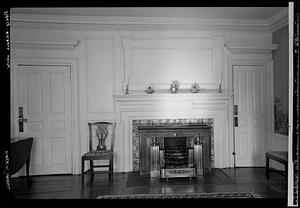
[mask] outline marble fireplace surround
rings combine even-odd
[[[146,121],[159,123],[168,122],[172,122],[177,120],[183,122],[210,122],[213,130],[213,162],[215,168],[219,168],[234,167],[233,153],[233,123],[231,118],[232,112],[232,94],[228,93],[202,92],[204,93],[151,94],[138,94],[130,93],[129,95],[119,94],[114,95],[116,101],[117,123],[118,123],[117,136],[119,148],[116,158],[120,158],[116,161],[117,171],[124,172],[137,171],[138,165],[138,159],[136,155],[138,151],[137,136],[135,131],[136,125],[140,124]]]
[[[206,118],[204,119],[163,119],[141,120],[133,120],[132,127],[132,143],[133,165],[133,171],[139,171],[140,161],[140,132],[138,129],[139,126],[161,126],[159,127],[170,126],[191,125],[198,125],[209,126],[213,127],[213,118]],[[211,159],[211,166],[213,169],[214,165],[214,154],[213,133],[213,129],[210,131],[212,132],[210,141],[211,151],[210,157]]]

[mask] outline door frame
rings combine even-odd
[[[266,144],[265,151],[268,151],[271,146],[272,123],[272,111],[273,107],[272,102],[273,93],[272,86],[273,82],[272,78],[273,72],[273,61],[271,60],[243,60],[229,59],[228,64],[228,69],[229,69],[227,73],[228,79],[228,88],[232,93],[233,94],[230,105],[231,106],[229,112],[230,118],[232,125],[232,138],[231,136],[233,147],[233,153],[235,153],[235,136],[234,117],[233,113],[234,103],[234,85],[233,74],[234,66],[264,66],[266,69],[266,77],[268,78],[267,82],[267,88],[268,86],[267,92],[269,92],[267,96],[267,101],[268,125],[266,130],[267,134],[267,139]],[[235,154],[233,154],[234,168],[236,167],[236,158]]]
[[[70,77],[71,111],[71,132],[70,136],[71,146],[71,174],[80,174],[79,160],[80,156],[79,123],[79,106],[77,101],[78,99],[78,75],[79,71],[78,67],[79,65],[79,61],[78,57],[74,58],[69,58],[53,57],[49,58],[41,57],[17,57],[13,59],[12,58],[11,77],[11,128],[11,135],[16,137],[18,123],[17,122],[17,108],[18,110],[17,101],[17,69],[19,65],[38,66],[66,66],[70,68]]]

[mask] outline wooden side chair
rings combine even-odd
[[[89,131],[89,152],[85,153],[82,157],[82,172],[81,170],[82,185],[84,182],[84,177],[85,173],[90,172],[92,175],[96,173],[109,173],[109,180],[113,181],[113,162],[114,158],[113,153],[114,142],[116,122],[109,123],[111,122],[95,122],[93,123],[88,123]],[[110,162],[105,165],[94,165],[94,160],[107,160]],[[90,161],[90,169],[85,172],[85,163],[86,159]],[[108,167],[108,171],[94,171],[95,167],[99,168]],[[97,142],[99,144],[95,147]]]

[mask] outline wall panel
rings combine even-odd
[[[131,90],[144,90],[149,84],[153,85],[156,89],[168,89],[172,80],[178,80],[180,84],[181,88],[185,88],[189,89],[192,83],[198,82],[201,88],[208,88],[206,89],[216,88],[218,82],[219,84],[222,65],[222,58],[220,41],[213,38],[185,38],[187,37],[177,38],[157,37],[154,39],[139,39],[129,38],[124,40],[123,42],[125,61],[125,76],[123,79],[124,84],[128,82]]]
[[[86,38],[86,50],[87,72],[87,112],[90,113],[111,112],[114,110],[113,106],[114,106],[113,102],[114,82],[113,83],[114,77],[114,40],[111,38]]]

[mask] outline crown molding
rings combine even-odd
[[[193,30],[202,29],[212,29],[235,30],[250,30],[269,31],[269,20],[263,20],[247,19],[239,20],[235,19],[213,18],[182,18],[160,17],[115,17],[75,16],[49,15],[16,14],[11,14],[11,26],[14,28],[46,29],[80,30],[87,30],[124,29],[151,29],[173,29],[177,30],[184,29],[189,29]]]
[[[269,19],[270,29],[272,32],[276,32],[275,31],[280,29],[288,24],[288,8],[288,7],[281,10],[276,14],[274,15],[270,18]]]
[[[59,41],[13,41],[12,44],[12,48],[17,49],[30,49],[49,50],[72,50],[77,47],[80,43],[80,40],[61,40]]]

